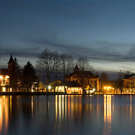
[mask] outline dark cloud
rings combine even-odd
[[[1,58],[6,56],[6,57],[11,55],[11,54],[17,57],[25,57],[23,58],[33,57],[33,58],[38,56],[38,53],[39,47],[31,47],[25,48],[27,47],[21,48],[19,50],[19,46],[18,48],[13,48],[7,47],[9,48],[2,46],[1,47],[1,51],[2,49],[0,56],[1,54]]]
[[[45,40],[37,40],[33,39],[33,40],[29,41],[35,45],[40,46],[42,47],[40,48],[47,48],[51,50],[56,50],[60,52],[64,52],[72,55],[77,58],[78,57],[82,57],[80,56],[86,57],[93,61],[98,61],[115,62],[131,62],[135,61],[135,50],[134,43],[132,44],[119,43],[104,41],[99,41],[92,44],[91,45],[86,47],[85,45],[77,44],[78,45],[74,44],[62,43],[56,43],[52,41],[54,40],[43,39]],[[124,52],[122,52],[123,48],[127,47],[126,46],[130,47],[131,49]]]
[[[95,41],[89,45],[86,46],[85,44],[76,44],[65,42],[64,43],[57,40],[57,38],[53,35],[52,37],[50,33],[47,37],[37,39],[32,37],[28,39],[29,38],[25,39],[24,44],[29,44],[29,46],[27,48],[26,46],[19,48],[21,47],[16,47],[16,48],[1,46],[1,57],[4,56],[8,56],[11,54],[15,55],[17,58],[17,56],[27,58],[27,57],[36,58],[38,55],[40,53],[45,49],[47,48],[52,51],[56,51],[56,50],[61,53],[65,53],[70,54],[74,57],[76,58],[81,57],[86,57],[90,59],[90,61],[94,61],[101,62],[103,61],[108,62],[134,62],[135,60],[135,50],[134,43],[127,45],[129,44],[123,43],[119,43],[104,41]],[[127,47],[126,46],[130,47],[130,49],[126,50],[126,51],[122,49]],[[123,50],[124,52],[121,51]],[[49,39],[48,37],[49,35]]]

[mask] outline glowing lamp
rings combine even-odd
[[[51,89],[51,86],[48,86],[48,89]]]

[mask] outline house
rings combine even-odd
[[[0,91],[3,92],[11,92],[12,90],[12,88],[10,86],[10,80],[11,82],[10,77],[10,75],[9,75],[12,70],[13,66],[13,59],[12,54],[11,56],[8,63],[8,69],[0,69]]]
[[[76,82],[72,81],[68,81],[61,83],[56,86],[55,88],[55,92],[63,92],[67,94],[82,94],[82,90],[81,85]]]
[[[133,93],[131,94],[135,93],[135,74],[125,75],[124,73],[123,84],[123,94],[129,93],[129,94]]]
[[[0,91],[2,92],[9,91],[9,80],[8,69],[0,69]],[[11,89],[10,88],[10,90],[11,90]]]
[[[99,91],[99,77],[91,72],[89,71],[83,71],[79,70],[78,66],[76,65],[75,69],[74,67],[74,72],[72,74],[68,75],[66,75],[66,81],[72,81],[76,82],[81,85],[82,89],[86,91],[88,90],[92,90]]]
[[[55,87],[59,85],[58,84],[62,83],[62,81],[57,79],[58,80],[55,80],[50,83],[49,82],[48,88],[49,92],[54,92],[55,91]]]

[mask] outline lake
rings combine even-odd
[[[35,96],[0,96],[0,135],[59,135],[89,135],[87,134],[96,135],[121,135],[119,134],[126,135],[131,135],[135,134],[135,96],[133,95],[85,95],[41,95]]]

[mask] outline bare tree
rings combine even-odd
[[[106,85],[108,85],[109,79],[108,74],[104,72],[103,71],[100,75],[100,80],[102,85],[102,89],[103,91],[103,87]]]
[[[52,68],[53,72],[53,75],[56,81],[58,78],[58,76],[60,72],[60,56],[57,51],[54,51],[53,54],[53,70]]]
[[[120,90],[122,93],[123,85],[123,72],[120,70],[118,73],[117,86]]]
[[[46,77],[46,84],[48,85],[50,83],[50,79],[52,74],[53,66],[53,53],[51,52],[47,49],[43,50],[43,52],[39,55],[38,60],[36,66],[38,71],[40,71],[44,73],[45,73]]]
[[[126,73],[126,75],[130,75],[130,71],[126,71],[125,75]]]
[[[60,55],[61,65],[61,69],[63,76],[64,79],[63,79],[65,82],[65,78],[66,74],[69,74],[73,69],[73,57],[70,55],[64,53]]]
[[[91,66],[90,65],[89,60],[88,59],[84,57],[81,57],[77,59],[77,62],[76,62],[80,70],[80,71],[84,71],[91,70],[93,71],[93,67]]]

